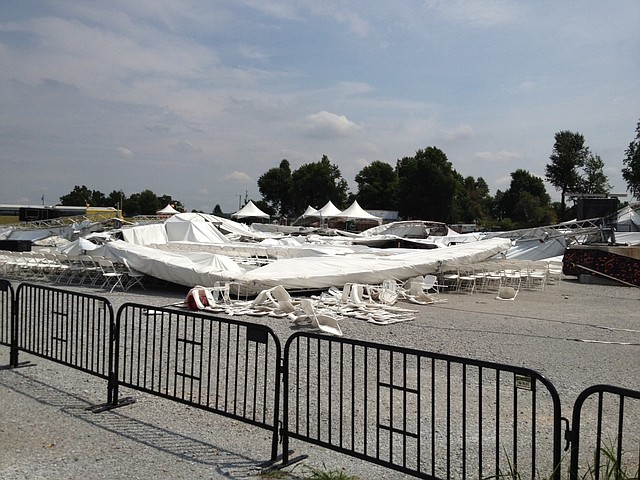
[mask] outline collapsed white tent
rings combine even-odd
[[[243,208],[236,212],[231,215],[234,218],[264,218],[269,219],[270,215],[266,213],[261,210],[250,200]]]
[[[471,243],[452,246],[447,248],[426,250],[420,249],[393,254],[391,250],[379,250],[374,253],[355,254],[341,257],[307,257],[300,259],[283,259],[240,275],[236,278],[249,293],[255,293],[267,288],[281,285],[288,289],[327,289],[332,286],[340,287],[347,283],[381,284],[384,280],[393,279],[402,281],[420,275],[433,274],[461,263],[474,263],[489,259],[495,255],[505,253],[511,246],[511,241],[507,239],[491,239]]]

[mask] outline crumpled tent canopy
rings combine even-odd
[[[250,218],[254,217],[259,218],[270,218],[270,215],[266,213],[261,210],[250,200],[243,208],[231,215],[232,217],[237,218]]]
[[[355,200],[350,207],[340,213],[337,217],[349,219],[361,219],[374,220],[378,222],[379,224],[382,223],[382,218],[373,215],[367,212],[358,204],[357,200]]]
[[[171,215],[179,213],[174,207],[169,204],[167,206],[160,210],[156,212],[159,215]]]

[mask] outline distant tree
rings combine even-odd
[[[291,214],[291,197],[292,175],[289,160],[283,159],[280,163],[279,167],[270,169],[259,178],[257,182],[259,191],[263,199],[273,211],[285,216]]]
[[[589,154],[585,160],[584,167],[583,166],[584,174],[582,185],[582,193],[593,194],[607,194],[612,188],[608,181],[608,178],[604,172],[604,163],[600,156],[598,155]]]
[[[160,208],[164,208],[165,206],[170,205],[178,211],[181,212],[185,212],[184,205],[178,200],[173,199],[171,195],[163,195],[157,198],[160,204]]]
[[[623,160],[624,167],[622,170],[622,176],[627,184],[627,190],[638,200],[640,200],[640,119],[636,126],[636,137],[629,145],[625,152],[626,157]]]
[[[493,200],[490,194],[489,186],[482,177],[476,178],[469,176],[460,180],[461,186],[456,194],[455,201],[456,221],[467,223],[473,223],[477,222],[481,224],[490,217]]]
[[[511,173],[512,180],[509,187],[500,197],[500,210],[502,214],[502,223],[507,219],[511,220],[509,224],[515,228],[523,228],[553,224],[557,221],[550,203],[550,197],[547,192],[542,179],[523,169],[518,169]]]
[[[90,190],[84,185],[80,186],[75,186],[73,190],[68,194],[60,197],[61,204],[67,206],[83,206],[90,205],[96,207],[110,206],[106,197],[102,192],[95,190]]]
[[[339,167],[331,162],[327,156],[323,155],[322,159],[315,163],[304,164],[292,173],[291,184],[292,213],[296,215],[302,214],[309,204],[319,209],[330,200],[339,208],[346,208],[348,184],[342,177]]]
[[[585,145],[584,137],[581,134],[568,131],[562,131],[555,134],[555,141],[553,152],[550,157],[551,163],[546,165],[545,174],[546,179],[558,190],[561,191],[561,220],[565,220],[566,202],[565,197],[567,193],[581,189],[582,185],[582,179],[578,169],[583,167],[589,153],[589,149]]]
[[[435,147],[427,147],[426,149],[417,151],[415,157],[406,157],[397,161],[396,169],[398,176],[398,203],[399,213],[402,217],[447,222],[454,222],[454,199],[459,182],[456,176],[457,174],[443,151]]]
[[[398,184],[398,179],[396,171],[390,164],[380,161],[375,161],[366,166],[355,176],[355,180],[358,186],[358,190],[355,198],[361,206],[366,209],[385,210],[394,210],[396,207],[396,203]]]
[[[216,204],[213,210],[213,214],[218,216],[222,214],[223,213],[219,204]]]
[[[118,191],[113,190],[106,198],[106,206],[111,207],[118,207],[121,209],[123,209],[124,200],[126,199],[126,196],[122,190]]]
[[[158,197],[150,190],[145,190],[139,193],[133,194],[125,202],[125,210],[128,215],[155,215],[157,211],[167,205],[162,205]]]

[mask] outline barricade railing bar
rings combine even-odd
[[[571,455],[570,476],[571,480],[586,478],[599,479],[623,479],[640,478],[640,391],[636,391],[609,385],[594,385],[583,391],[578,397],[574,405],[570,438]]]
[[[516,474],[536,479],[542,471],[544,478],[560,478],[561,446],[561,417],[559,397],[553,385],[537,372],[523,368],[415,350],[298,331],[285,343],[283,405],[283,461],[287,463],[290,438],[306,441],[422,478],[495,478]]]
[[[9,281],[0,278],[0,345],[4,345],[10,347],[10,366],[15,368],[18,364],[17,328],[15,298],[15,291]]]
[[[281,372],[281,345],[273,331],[267,326],[189,312],[129,303],[122,306],[117,313],[118,336],[116,368],[118,384],[200,408],[272,431],[272,461],[277,458]]]
[[[113,355],[111,341],[114,324],[114,313],[110,302],[102,297],[25,283],[18,285],[16,295],[18,310],[18,344],[20,350],[92,374],[101,378],[108,379],[113,368],[111,363]]]

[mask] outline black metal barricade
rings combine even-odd
[[[283,418],[283,461],[288,463],[289,438],[299,439],[422,478],[494,478],[516,475],[520,478],[560,478],[561,446],[561,417],[559,397],[553,385],[538,373],[528,369],[403,348],[308,333],[296,333],[286,342],[284,355]]]
[[[10,347],[10,365],[15,368],[18,363],[17,332],[17,322],[15,300],[15,292],[12,285],[9,281],[0,279],[0,345],[4,345]]]
[[[637,478],[640,474],[640,392],[623,388],[606,385],[596,385],[588,388],[580,394],[574,405],[572,422],[570,479],[575,480],[584,478],[599,479],[626,479]]]
[[[266,326],[194,313],[134,304],[125,304],[118,311],[116,322],[120,333],[117,344],[119,354],[116,367],[119,384],[213,412],[272,431],[272,462],[276,459],[278,452],[278,427],[281,372],[281,344],[272,330]]]
[[[19,350],[57,362],[108,380],[108,396],[107,403],[112,403],[117,386],[114,382],[112,359],[113,359],[113,334],[115,326],[113,309],[110,302],[102,297],[25,283],[18,285],[16,297],[18,311],[17,342]]]

